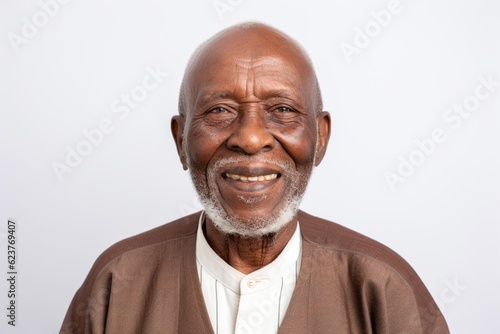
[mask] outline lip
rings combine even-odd
[[[252,167],[239,165],[227,168],[220,174],[224,184],[238,191],[245,192],[257,192],[264,191],[268,188],[281,181],[282,172],[276,169],[262,166]],[[234,179],[227,176],[227,174],[240,175],[247,177],[258,177],[260,176],[276,174],[276,177],[268,180],[246,181]]]

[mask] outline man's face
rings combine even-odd
[[[218,51],[211,52],[191,73],[186,91],[187,110],[183,120],[183,136],[177,140],[178,146],[185,158],[195,186],[209,217],[219,229],[226,233],[254,237],[276,232],[294,218],[315,162],[317,149],[324,153],[324,147],[317,147],[318,130],[317,121],[326,118],[317,110],[315,82],[308,67],[297,61],[289,60],[273,48],[264,47],[258,50]]]

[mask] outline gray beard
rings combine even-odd
[[[198,194],[201,203],[207,215],[213,223],[221,232],[231,235],[237,235],[248,238],[260,238],[267,235],[274,234],[290,223],[299,210],[299,206],[306,189],[307,184],[311,174],[311,170],[307,175],[302,175],[287,165],[268,160],[258,159],[257,160],[279,166],[284,172],[282,177],[286,177],[291,178],[291,186],[288,188],[281,208],[263,217],[254,218],[249,221],[228,215],[218,199],[210,189],[216,189],[216,185],[215,180],[217,171],[228,164],[244,161],[247,157],[243,156],[236,159],[222,159],[218,161],[212,169],[208,171],[207,180],[201,175],[194,173],[192,168],[189,168],[194,186]],[[255,203],[266,199],[265,196],[254,198],[245,198],[241,195],[239,199],[248,204]],[[187,165],[191,166],[189,160]],[[255,157],[251,160],[256,161]]]
[[[301,201],[301,196],[294,196],[287,200],[283,208],[277,213],[272,214],[266,217],[256,219],[251,222],[243,222],[237,218],[229,216],[221,206],[219,202],[214,201],[210,198],[200,196],[200,200],[204,208],[207,215],[217,228],[225,234],[236,235],[248,238],[257,238],[276,233],[291,222],[298,210],[299,205]]]

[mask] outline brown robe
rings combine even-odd
[[[389,333],[400,334],[433,333],[438,334],[449,333],[446,322],[425,286],[412,268],[397,254],[382,244],[337,224],[317,218],[300,211],[298,217],[303,238],[302,261],[300,272],[294,292],[285,316],[279,329],[279,333],[364,333]],[[197,274],[195,254],[197,226],[200,213],[196,213],[117,243],[104,252],[96,261],[83,284],[74,297],[64,320],[60,333],[67,334],[91,334],[103,333],[114,334],[213,333]]]

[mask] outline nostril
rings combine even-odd
[[[232,150],[241,152],[247,154],[255,154],[263,150],[267,151],[273,148],[275,140],[272,134],[266,126],[266,122],[263,115],[256,113],[249,112],[241,115],[240,121],[234,124],[233,132],[227,142],[227,147]]]

